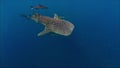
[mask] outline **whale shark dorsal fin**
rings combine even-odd
[[[54,17],[54,19],[64,19],[66,17],[62,16],[58,16],[55,12]]]
[[[59,17],[55,12],[54,17],[54,19],[59,19]]]

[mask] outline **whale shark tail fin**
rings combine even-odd
[[[29,15],[21,14],[20,16],[25,18],[29,20],[30,20],[30,16]]]

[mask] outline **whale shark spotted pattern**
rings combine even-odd
[[[70,22],[66,20],[59,18],[60,17],[56,14],[54,14],[54,18],[53,18],[46,16],[41,15],[37,13],[34,14],[30,16],[26,16],[38,23],[40,23],[44,25],[45,26],[44,30],[39,33],[38,32],[38,36],[41,36],[46,34],[50,32],[51,32],[62,35],[67,36],[69,36],[72,32],[74,28],[74,25]]]

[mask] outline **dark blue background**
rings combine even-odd
[[[0,0],[0,67],[53,67],[120,67],[120,1],[118,0]],[[68,20],[72,22],[75,26],[75,28],[71,36],[65,37],[60,35],[52,34],[47,34],[41,37],[37,37],[37,33],[38,33],[43,30],[43,26],[35,23],[34,21],[30,20],[28,20],[20,16],[20,14],[31,14],[35,12],[38,12],[43,15],[47,15],[48,16],[53,17],[54,13],[56,13],[61,16],[63,16]],[[49,9],[42,10],[36,11],[32,11],[29,6],[39,5],[37,4],[42,4],[48,7]]]

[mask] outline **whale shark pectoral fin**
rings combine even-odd
[[[46,28],[41,32],[39,32],[37,36],[41,36],[46,34],[50,32],[50,29],[48,27],[44,27]]]

